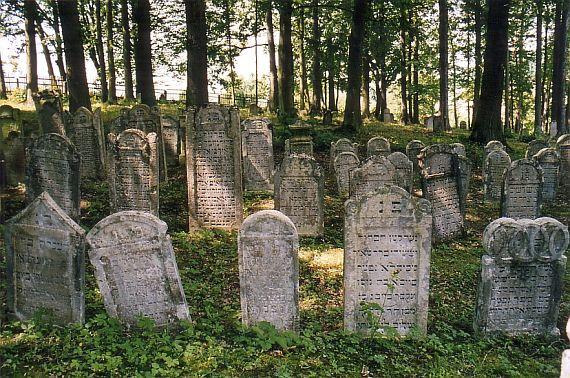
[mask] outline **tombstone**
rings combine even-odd
[[[5,148],[3,149],[5,165],[6,183],[8,187],[13,187],[18,186],[19,183],[24,183],[25,179],[26,165],[26,156],[24,143],[18,132],[13,131],[8,134],[3,146]]]
[[[418,156],[421,151],[425,147],[424,143],[418,140],[411,140],[406,146],[406,154],[408,158],[413,164],[413,172],[415,173],[419,173],[420,172],[418,164]]]
[[[542,196],[542,200],[547,201],[553,201],[556,197],[561,163],[559,153],[553,148],[544,148],[533,156],[533,160],[542,168],[543,176]]]
[[[358,158],[354,153],[350,152],[341,152],[337,154],[333,165],[337,183],[337,189],[340,195],[347,195],[350,190],[350,183],[354,170],[358,168],[360,162]]]
[[[334,161],[338,154],[342,152],[351,152],[358,156],[358,143],[354,143],[346,138],[341,138],[335,142],[331,142],[330,153],[330,167],[333,169]]]
[[[433,131],[434,129],[434,122],[435,116],[431,116],[429,117],[424,119],[424,125],[429,131]]]
[[[298,136],[285,140],[285,155],[301,154],[305,154],[309,156],[313,156],[314,149],[313,144],[312,137],[308,136]]]
[[[464,145],[460,143],[454,143],[450,144],[451,149],[452,147],[453,152],[460,156],[466,157],[466,150]]]
[[[485,158],[483,170],[484,186],[485,200],[490,201],[500,201],[501,199],[502,185],[505,172],[511,164],[511,159],[507,153],[502,149],[498,149],[496,150],[492,150]]]
[[[567,349],[563,351],[562,358],[561,370],[560,377],[563,378],[570,377],[570,349]],[[566,325],[566,332],[565,332],[568,338],[570,338],[570,319],[569,319]]]
[[[275,191],[274,202],[275,208],[290,218],[296,227],[299,235],[306,236],[319,236],[324,234],[324,175],[322,169],[315,159],[307,155],[286,155],[276,173],[275,180]]]
[[[380,137],[372,137],[367,143],[367,157],[370,157],[374,155],[388,156],[391,152],[390,147],[390,142],[386,138]]]
[[[111,121],[109,125],[110,132],[115,133],[113,134],[118,134],[124,131],[129,128],[127,123],[128,121],[128,116],[129,110],[124,108],[123,108],[120,115],[112,120]]]
[[[344,326],[347,330],[366,332],[383,331],[386,326],[393,327],[399,334],[407,334],[414,326],[425,335],[427,328],[432,221],[430,202],[414,197],[402,188],[395,186],[382,186],[374,192],[370,192],[361,197],[349,199],[345,205],[344,295]],[[373,315],[375,322],[369,324],[369,315]],[[379,305],[382,309],[365,307]]]
[[[394,165],[395,169],[395,179],[394,184],[404,189],[410,193],[412,189],[413,183],[413,164],[404,153],[400,152],[394,152],[387,156],[387,159]]]
[[[257,118],[242,121],[243,128],[242,135],[242,149],[244,184],[246,190],[273,190],[273,182],[274,160],[273,155],[272,132],[269,119],[263,118]]]
[[[431,202],[433,215],[433,234],[435,239],[440,240],[446,240],[462,234],[464,225],[462,212],[464,200],[462,196],[464,194],[462,180],[459,169],[458,155],[454,153],[450,146],[445,144],[434,144],[423,149],[419,156],[419,164],[421,171],[423,197]]]
[[[557,123],[556,121],[552,121],[550,125],[549,132],[549,134],[550,138],[555,139],[557,134],[558,134],[558,130]]]
[[[20,110],[9,105],[0,105],[0,147],[3,140],[7,138],[9,133],[13,131],[22,133],[22,123]]]
[[[350,180],[350,197],[359,197],[369,192],[375,191],[377,189],[381,186],[388,185],[397,185],[396,180],[396,168],[392,162],[385,157],[380,155],[373,155],[367,159],[356,169],[352,172],[352,176]]]
[[[433,117],[432,128],[430,131],[438,132],[442,132],[445,131],[444,128],[443,119],[441,116],[437,115]]]
[[[198,109],[190,108],[187,114],[186,151],[186,163],[188,183],[189,222],[191,230],[201,227],[231,229],[238,229],[243,219],[243,203],[241,149],[240,120],[238,109],[211,104]]]
[[[529,143],[525,154],[525,158],[528,159],[532,159],[532,157],[538,153],[541,149],[550,147],[548,143],[548,142],[540,140],[534,140]]]
[[[161,120],[163,137],[165,153],[166,162],[168,166],[179,166],[179,159],[181,148],[180,142],[181,140],[181,128],[178,120],[171,116],[161,116]]]
[[[460,199],[460,212],[465,219],[467,207],[467,199],[468,195],[471,176],[471,165],[468,158],[464,157],[466,156],[457,155],[457,165],[459,176],[459,185],[458,187]]]
[[[33,140],[26,152],[26,192],[27,202],[30,203],[45,190],[61,208],[73,219],[78,219],[80,214],[80,155],[67,137],[58,134],[50,133]]]
[[[460,121],[459,128],[463,130],[467,130],[468,128],[467,122],[465,121]]]
[[[543,174],[540,166],[531,160],[527,159],[521,159],[512,162],[509,168],[505,172],[502,191],[501,210],[501,216],[516,219],[528,218],[533,219],[540,217],[540,208],[542,201]]]
[[[561,160],[560,179],[560,186],[564,188],[570,188],[570,134],[564,134],[558,138],[557,142],[557,146],[560,156]]]
[[[158,215],[159,211],[159,183],[157,153],[157,138],[155,133],[146,134],[142,131],[135,129],[128,129],[117,135],[112,133],[108,134],[108,176],[111,204],[111,208],[116,212],[131,210],[143,211]]]
[[[332,125],[333,121],[333,111],[329,110],[324,110],[323,113],[323,125],[328,126]]]
[[[394,123],[395,119],[394,115],[389,111],[391,110],[387,108],[383,110],[382,117],[382,122],[389,123]]]
[[[61,135],[65,135],[65,121],[68,117],[64,115],[61,99],[56,94],[51,94],[47,91],[38,94],[36,101],[39,103],[38,118],[41,133],[45,134],[50,133],[56,133]]]
[[[104,153],[103,131],[101,121],[101,112],[99,108],[93,113],[86,108],[80,106],[72,117],[72,122],[67,134],[81,156],[81,178],[94,178],[101,177],[104,171],[104,161],[105,151]]]
[[[62,113],[57,112],[51,115],[51,122],[49,130],[51,132],[66,136],[67,136],[66,130],[68,130],[73,122],[73,117],[70,112],[66,111],[60,112]]]
[[[298,258],[299,238],[293,222],[286,216],[278,211],[272,210],[264,210],[251,215],[243,222],[238,235],[238,250],[241,306],[242,314],[242,322],[246,325],[251,326],[263,321],[269,322],[279,330],[298,331],[299,315],[299,262]]]
[[[505,151],[505,147],[500,141],[494,140],[493,141],[489,141],[484,148],[484,152],[486,156],[487,155],[491,152],[496,150],[500,150]]]
[[[556,326],[567,257],[563,255],[568,247],[569,239],[568,228],[554,219],[545,217],[534,220],[527,219],[516,221],[509,218],[500,218],[490,223],[485,230],[483,236],[483,245],[487,254],[482,256],[481,279],[479,286],[474,324],[475,332],[482,334],[491,334],[497,332],[505,332],[509,334],[520,334],[525,333],[555,335],[560,335]]]
[[[248,107],[250,117],[251,116],[256,116],[260,115],[263,111],[256,103],[250,103]]]
[[[95,276],[107,313],[112,317],[117,318],[128,325],[135,325],[141,316],[152,318],[157,326],[165,326],[180,320],[190,320],[189,313],[174,254],[170,237],[167,233],[167,225],[152,214],[138,211],[123,211],[108,216],[95,225],[87,235],[87,242],[90,248],[89,259],[94,268]]]
[[[6,223],[5,236],[7,256],[8,295],[7,300],[9,314],[19,320],[24,321],[32,319],[38,312],[50,316],[57,324],[84,323],[84,292],[85,272],[84,268],[85,232],[55,202],[46,191],[38,196],[21,212]]]

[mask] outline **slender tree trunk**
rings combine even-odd
[[[448,70],[449,66],[448,59],[448,9],[447,0],[439,0],[439,100],[440,104],[439,111],[441,118],[441,124],[442,130],[436,130],[439,131],[446,131],[450,129],[449,117],[448,106],[449,108],[448,99]]]
[[[511,108],[511,89],[510,66],[509,62],[510,58],[510,53],[507,49],[507,55],[504,72],[505,72],[504,77],[504,86],[505,108],[504,130],[510,130]]]
[[[60,24],[57,4],[56,0],[51,0],[49,1],[52,13],[52,21],[51,26],[54,31],[55,36],[54,45],[56,53],[56,63],[61,78],[65,83],[66,79],[66,74],[63,53],[63,44],[61,36],[60,28]]]
[[[86,77],[85,60],[81,33],[77,32],[81,29],[77,4],[77,1],[58,0],[58,6],[64,44],[67,73],[67,80],[69,95],[69,106],[71,112],[75,112],[81,106],[91,109],[91,105],[88,86]]]
[[[236,105],[236,86],[235,82],[236,77],[235,70],[234,59],[235,55],[233,51],[231,30],[231,26],[232,18],[231,20],[232,11],[231,6],[229,0],[225,0],[223,3],[225,24],[226,41],[227,45],[230,70],[230,80],[232,97],[232,101],[233,105]]]
[[[106,26],[107,36],[107,49],[109,69],[109,95],[108,99],[109,103],[113,104],[117,102],[116,89],[116,75],[114,53],[113,48],[114,50],[114,30],[113,32],[114,24],[113,10],[114,4],[114,0],[107,0]]]
[[[156,106],[156,100],[154,90],[151,43],[150,5],[149,0],[134,0],[133,9],[133,20],[136,26],[135,58],[136,82],[137,94],[141,94],[141,102],[151,107]]]
[[[26,96],[27,104],[32,105],[36,103],[34,97],[38,91],[37,60],[35,24],[37,21],[37,4],[35,0],[28,0],[24,2],[25,31],[26,41],[26,52],[28,64],[27,71],[27,77]]]
[[[408,112],[407,105],[407,78],[406,45],[406,18],[405,9],[402,4],[400,11],[401,28],[400,33],[400,40],[401,58],[400,65],[401,73],[400,71],[401,79],[400,77],[401,95],[401,103],[402,121],[405,125],[409,124]]]
[[[268,106],[269,110],[274,111],[279,108],[279,90],[278,75],[275,56],[276,52],[274,37],[273,18],[273,10],[272,5],[270,0],[266,14],[266,20],[268,40],[268,47],[270,67],[270,88],[269,101]]]
[[[545,19],[544,36],[544,54],[543,72],[542,77],[542,82],[541,86],[543,90],[541,95],[542,109],[542,128],[549,131],[550,128],[548,124],[549,117],[550,101],[550,97],[551,81],[547,81],[548,76],[545,71],[548,66],[548,61],[549,56],[548,49],[548,32],[550,23],[548,18]]]
[[[556,4],[554,40],[553,61],[552,90],[552,110],[551,112],[552,122],[556,122],[557,128],[557,135],[561,135],[567,133],[565,115],[565,101],[564,103],[566,77],[565,73],[566,67],[568,31],[570,15],[570,0],[558,0]]]
[[[42,26],[39,21],[36,26],[37,31],[40,39],[40,42],[45,60],[49,78],[50,80],[52,90],[57,90],[58,88],[50,53],[47,42],[47,39]]]
[[[567,131],[570,130],[570,79],[566,84],[567,95],[566,98],[566,117],[565,126]]]
[[[412,49],[413,44],[415,29],[414,31],[413,16],[414,9],[411,5],[408,11],[408,35],[406,51],[407,51],[407,80],[408,84],[407,93],[407,100],[408,118],[411,123],[414,116],[413,111],[413,101],[412,101],[414,89],[412,76],[413,66],[413,47]]]
[[[475,22],[475,35],[474,58],[475,69],[474,84],[473,113],[473,120],[475,119],[479,104],[481,88],[482,66],[482,39],[483,17],[483,8],[481,4],[481,0],[475,0],[475,12],[474,16]]]
[[[2,61],[1,54],[0,55],[0,99],[7,99],[7,94],[5,80],[4,74]]]
[[[534,135],[536,139],[541,135],[542,131],[542,90],[543,92],[542,83],[542,19],[543,5],[542,0],[536,0],[537,13],[536,18],[536,46],[535,69],[535,76],[534,117]]]
[[[299,108],[303,110],[307,108],[306,99],[306,92],[308,92],[307,73],[307,69],[305,49],[305,24],[304,7],[299,9],[300,16],[298,19],[300,35],[299,41],[300,53],[301,72],[300,85],[300,104]]]
[[[294,101],[294,63],[292,45],[291,39],[292,35],[292,29],[291,22],[293,9],[292,0],[279,0],[280,29],[279,52],[279,66],[278,70],[279,82],[279,108],[281,115],[287,118],[294,117],[296,113]]]
[[[187,58],[187,79],[186,106],[200,106],[208,103],[207,53],[207,38],[206,33],[207,29],[205,12],[206,5],[204,0],[185,0],[185,6],[187,30],[186,40]]]
[[[413,70],[413,89],[414,87],[413,96],[413,117],[411,121],[415,124],[419,124],[419,63],[419,38],[416,37],[414,40],[414,46],[413,65],[414,69]]]
[[[362,65],[363,63],[362,86],[363,110],[363,118],[370,118],[370,57],[367,51],[363,53]]]
[[[334,69],[334,60],[333,45],[332,38],[328,36],[326,46],[327,46],[328,66],[328,109],[332,111],[337,110],[335,99],[335,92]]]
[[[452,83],[453,97],[453,103],[454,123],[454,127],[457,128],[459,127],[458,104],[457,106],[457,84],[456,61],[456,51],[453,43],[451,44],[452,64],[452,71],[453,79]]]
[[[96,35],[95,42],[96,49],[99,63],[99,75],[101,87],[101,102],[108,102],[108,87],[106,66],[106,62],[103,44],[102,29],[101,4],[101,0],[95,0]]]
[[[313,90],[312,94],[313,96],[311,104],[311,113],[316,114],[320,113],[322,109],[323,96],[322,85],[321,56],[321,32],[319,24],[319,0],[312,0],[312,48],[313,52],[312,73],[311,77],[312,81]]]
[[[376,97],[376,101],[374,113],[374,117],[378,120],[380,120],[380,116],[383,112],[381,108],[383,99],[382,98],[382,91],[380,83],[381,81],[380,74],[378,69],[377,66],[374,72],[374,78]]]
[[[125,100],[134,100],[133,82],[132,73],[132,65],[131,60],[132,52],[129,17],[128,4],[128,0],[121,0],[121,21],[123,45],[122,54],[123,54],[124,74],[124,80]]]

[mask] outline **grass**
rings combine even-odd
[[[127,329],[106,315],[91,269],[87,268],[86,287],[86,325],[57,327],[38,319],[26,322],[14,322],[0,316],[0,376],[79,376],[92,375],[119,376],[297,377],[347,376],[392,377],[426,376],[435,377],[476,376],[552,377],[558,376],[561,352],[568,345],[565,338],[551,339],[535,336],[479,338],[473,334],[472,324],[482,248],[481,239],[484,227],[498,216],[499,207],[482,202],[481,147],[468,144],[466,131],[458,131],[451,134],[435,135],[418,126],[391,125],[369,122],[355,135],[347,135],[338,130],[316,126],[313,132],[317,160],[326,169],[325,200],[325,235],[319,238],[302,238],[300,253],[300,293],[301,331],[299,335],[278,332],[266,324],[246,329],[240,323],[240,312],[236,233],[212,230],[187,234],[186,186],[182,167],[161,189],[161,218],[168,223],[192,320],[172,330],[155,330],[147,319],[141,319],[137,327]],[[408,140],[419,139],[426,143],[459,141],[465,144],[474,165],[472,184],[468,198],[467,231],[464,237],[433,247],[431,261],[428,336],[391,337],[376,335],[368,337],[343,331],[342,318],[343,199],[338,197],[333,176],[328,169],[328,148],[331,142],[345,135],[359,142],[363,157],[367,138],[380,134],[389,139],[394,151],[404,151]],[[103,182],[86,182],[82,188],[83,205],[80,223],[87,230],[109,213],[107,189]],[[245,192],[245,214],[272,207],[271,194],[266,192]],[[569,224],[570,212],[567,200],[560,197],[556,203],[544,207],[544,214]],[[5,249],[0,241],[0,297],[2,313],[6,308]],[[25,206],[21,193],[13,192],[3,206],[7,216],[13,216]],[[287,131],[278,125],[274,127],[277,162],[281,156]],[[567,290],[563,297],[558,324],[562,330],[570,313],[570,296]],[[515,158],[523,157],[526,144],[511,138],[509,145]],[[119,108],[112,107],[103,109],[104,120],[109,121]],[[24,111],[24,117],[33,118],[31,111]]]

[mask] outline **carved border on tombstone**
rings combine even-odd
[[[82,178],[88,177],[93,178],[99,177],[105,172],[104,168],[105,164],[104,160],[103,133],[101,126],[100,109],[98,109],[93,113],[88,109],[84,107],[79,107],[74,114],[69,116],[72,118],[68,128],[68,136],[82,157],[81,162],[81,174]],[[83,130],[79,130],[79,124]]]

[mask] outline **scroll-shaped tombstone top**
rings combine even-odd
[[[391,152],[390,146],[390,142],[386,138],[382,137],[372,137],[367,143],[367,157],[370,157],[374,155],[386,156],[390,154]]]
[[[394,164],[384,156],[378,155],[372,155],[358,168],[354,170],[350,182],[350,196],[361,196],[369,192],[374,191],[383,185],[397,185],[396,180],[396,168]]]
[[[371,331],[366,311],[362,304],[376,304],[381,306],[383,310],[369,309],[377,318],[382,326],[392,326],[400,333],[405,334],[416,325],[423,334],[427,329],[430,260],[432,224],[431,207],[429,202],[412,196],[403,189],[395,186],[383,186],[358,198],[351,197],[345,204],[344,323],[348,330]]]
[[[511,163],[511,159],[507,153],[501,149],[497,149],[490,152],[485,158],[483,171],[484,179],[484,184],[485,198],[490,201],[501,201],[501,193],[504,176],[506,169],[508,169]]]
[[[55,202],[47,192],[43,192],[23,211],[7,222],[5,230],[7,254],[8,288],[8,304],[9,312],[20,320],[30,320],[38,310],[47,310],[58,324],[84,323],[84,266],[85,232]]]
[[[542,168],[533,161],[528,159],[521,159],[511,163],[504,176],[501,206],[501,216],[517,219],[527,218],[531,220],[540,216],[540,207],[542,200],[542,193],[543,179]]]
[[[330,161],[331,167],[334,163],[334,161],[338,154],[342,152],[350,152],[358,156],[358,144],[353,142],[346,138],[341,138],[335,142],[331,142],[330,151]]]
[[[418,156],[421,151],[425,146],[423,142],[419,140],[411,140],[406,146],[406,154],[408,158],[413,164],[413,169],[414,173],[419,173],[418,158]]]
[[[568,228],[555,219],[543,217],[534,220],[524,219],[518,221],[508,218],[500,218],[490,223],[484,231],[483,244],[487,254],[482,257],[482,268],[474,326],[477,332],[486,333],[501,331],[514,334],[531,333],[559,334],[556,324],[567,257],[563,255],[568,247],[570,239]]]
[[[530,159],[535,155],[542,149],[544,148],[548,148],[549,146],[548,142],[541,140],[534,140],[529,143],[525,154],[525,158]]]
[[[505,150],[505,146],[499,141],[495,140],[491,141],[489,141],[486,145],[484,149],[485,155],[488,155],[491,151],[498,150]]]
[[[243,128],[242,135],[242,151],[245,188],[251,190],[273,190],[273,175],[274,167],[273,148],[271,124],[268,118],[255,118],[242,121]]]
[[[85,107],[81,107],[71,116],[72,120],[68,128],[68,135],[81,156],[81,176],[91,178],[101,177],[104,168],[104,153],[103,134],[100,113],[100,109],[97,109],[94,114]]]
[[[404,153],[398,152],[394,152],[387,156],[387,160],[391,161],[395,168],[394,184],[404,189],[410,193],[412,188],[413,182],[413,164]]]
[[[350,189],[350,182],[352,179],[353,171],[358,168],[360,162],[358,158],[354,153],[350,152],[341,152],[336,154],[336,157],[333,164],[337,182],[337,187],[338,191],[341,195],[345,195],[349,193]]]
[[[543,148],[538,153],[533,156],[533,160],[542,168],[543,176],[542,199],[548,201],[554,200],[556,196],[558,186],[561,161],[560,156],[555,148]]]
[[[466,157],[466,150],[464,145],[460,143],[454,143],[450,144],[451,149],[452,147],[453,152],[460,156]]]
[[[569,188],[570,186],[570,134],[564,134],[558,138],[557,143],[557,147],[559,151],[561,159],[561,168],[560,183],[562,187]]]
[[[186,320],[190,318],[170,238],[167,234],[167,225],[161,220],[149,213],[136,211],[125,211],[110,215],[94,226],[87,236],[87,241],[90,247],[89,258],[95,269],[95,276],[104,301],[105,308],[110,316],[116,317],[130,325],[136,324],[139,316],[146,316],[153,319],[160,326],[167,325],[178,320]]]
[[[299,319],[298,286],[299,266],[298,257],[299,239],[296,228],[291,220],[279,211],[271,210],[264,210],[251,215],[243,222],[238,235],[238,248],[242,320],[244,324],[251,325],[263,321],[271,322],[278,330],[297,331]]]

